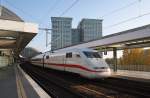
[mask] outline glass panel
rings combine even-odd
[[[99,52],[90,52],[84,51],[83,53],[89,58],[101,58],[101,56],[97,53]]]

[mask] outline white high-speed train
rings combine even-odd
[[[82,49],[74,49],[66,51],[59,52],[53,53],[47,52],[43,54],[38,55],[34,57],[31,59],[31,63],[38,66],[49,68],[57,70],[65,71],[79,74],[80,75],[89,78],[105,78],[110,76],[111,74],[111,73],[110,69],[108,65],[105,61],[105,60],[101,58],[101,55],[95,50],[90,49],[86,48]]]

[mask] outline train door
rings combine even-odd
[[[79,52],[75,52],[73,56],[73,60],[75,65],[77,66],[74,71],[76,72],[74,73],[82,74],[82,68],[85,64],[84,65],[84,60],[82,58],[80,53]]]
[[[66,57],[66,54],[64,54],[63,57],[63,64],[66,65],[66,59],[67,61]],[[64,67],[64,72],[65,70],[65,65]]]
[[[68,52],[67,54],[66,52],[66,58],[65,56],[66,60],[65,58],[64,70],[66,71],[70,71],[70,69],[71,65],[70,67],[72,56],[72,52]]]
[[[73,52],[68,52],[70,53],[66,53],[66,62],[65,66],[66,64],[65,70],[70,72],[79,73],[80,73],[80,69],[79,68],[81,63],[82,65],[81,57],[79,53]]]
[[[44,54],[42,60],[43,67],[44,69],[45,62],[45,58],[46,54]]]

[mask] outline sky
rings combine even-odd
[[[76,1],[77,0],[0,0],[2,5],[3,5],[13,11],[19,16],[27,22],[31,22],[39,24],[39,27],[44,28],[51,28],[51,17],[53,16],[57,17],[61,16],[66,17],[71,17],[73,18],[72,27],[76,28],[78,24],[81,20],[83,18],[87,18],[102,19],[103,21],[103,36],[115,33],[126,30],[145,25],[150,24],[150,15],[146,15],[144,16],[131,21],[126,21],[126,20],[148,13],[150,13],[150,8],[149,3],[150,5],[150,0],[78,0],[78,2],[69,10],[63,15],[61,15],[72,3]],[[50,45],[46,48],[45,33],[44,31],[39,31],[37,35],[28,45],[28,47],[32,47],[42,52],[50,50]],[[50,36],[49,34],[49,42],[51,41]]]

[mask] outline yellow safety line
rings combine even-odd
[[[16,79],[17,89],[18,97],[21,98],[27,98],[24,88],[22,83],[21,78],[19,74],[18,70],[15,65],[15,69]]]

